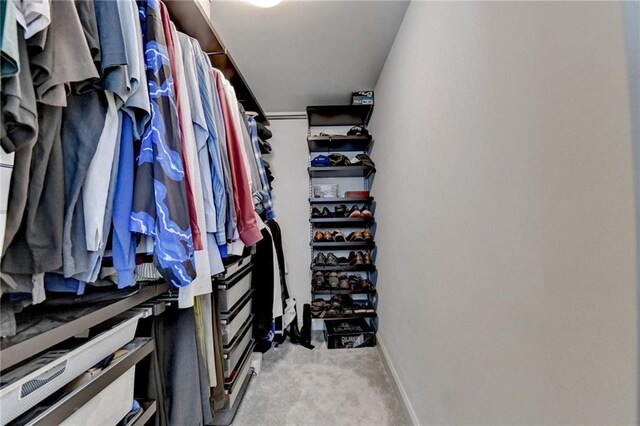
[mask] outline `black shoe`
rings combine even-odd
[[[362,252],[358,252],[354,255],[353,259],[350,260],[349,264],[353,266],[358,265],[363,265],[364,263],[364,258]]]
[[[347,206],[343,204],[335,207],[334,212],[335,210],[334,216],[337,218],[343,218],[347,216]]]
[[[324,207],[321,214],[322,218],[330,218],[333,216],[330,210],[326,207]]]
[[[314,265],[319,266],[323,266],[325,265],[327,260],[326,256],[322,253],[319,253],[315,258],[313,262]]]
[[[318,218],[322,217],[322,214],[319,209],[314,207],[313,209],[312,207],[312,212],[311,214],[312,218]]]

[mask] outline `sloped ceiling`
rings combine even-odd
[[[215,28],[266,113],[305,111],[306,105],[339,104],[349,103],[351,91],[373,89],[389,52],[408,5],[408,1],[306,1],[286,0],[272,8],[259,8],[246,1],[213,0],[211,4],[211,18]]]

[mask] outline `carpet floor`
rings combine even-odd
[[[405,425],[410,423],[406,418],[400,401],[396,395],[377,348],[343,349],[328,350],[325,344],[315,341],[315,349],[309,350],[301,346],[286,343],[264,354],[261,373],[252,379],[234,420],[233,426],[280,425]]]

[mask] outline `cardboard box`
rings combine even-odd
[[[357,92],[352,92],[352,105],[374,105],[374,91],[359,91]]]
[[[344,320],[325,320],[325,338],[329,349],[346,348],[352,348],[371,347],[376,345],[376,337],[375,333],[363,318],[358,319]]]

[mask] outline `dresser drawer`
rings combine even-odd
[[[237,367],[246,349],[253,341],[252,336],[253,314],[250,317],[242,327],[235,339],[227,346],[223,347],[224,378],[229,378],[235,367]]]
[[[225,392],[227,397],[228,405],[224,408],[233,409],[236,403],[239,402],[238,398],[241,394],[240,390],[250,374],[252,373],[251,362],[251,354],[256,344],[252,342],[242,355],[239,367],[233,372],[237,373],[233,377],[225,380]]]
[[[219,308],[221,312],[229,311],[251,288],[252,270],[253,266],[250,262],[232,276],[224,280],[217,281],[218,297]]]
[[[242,327],[244,325],[251,315],[253,290],[249,290],[242,299],[237,302],[228,312],[221,312],[222,336],[223,345],[228,346],[238,334]]]

